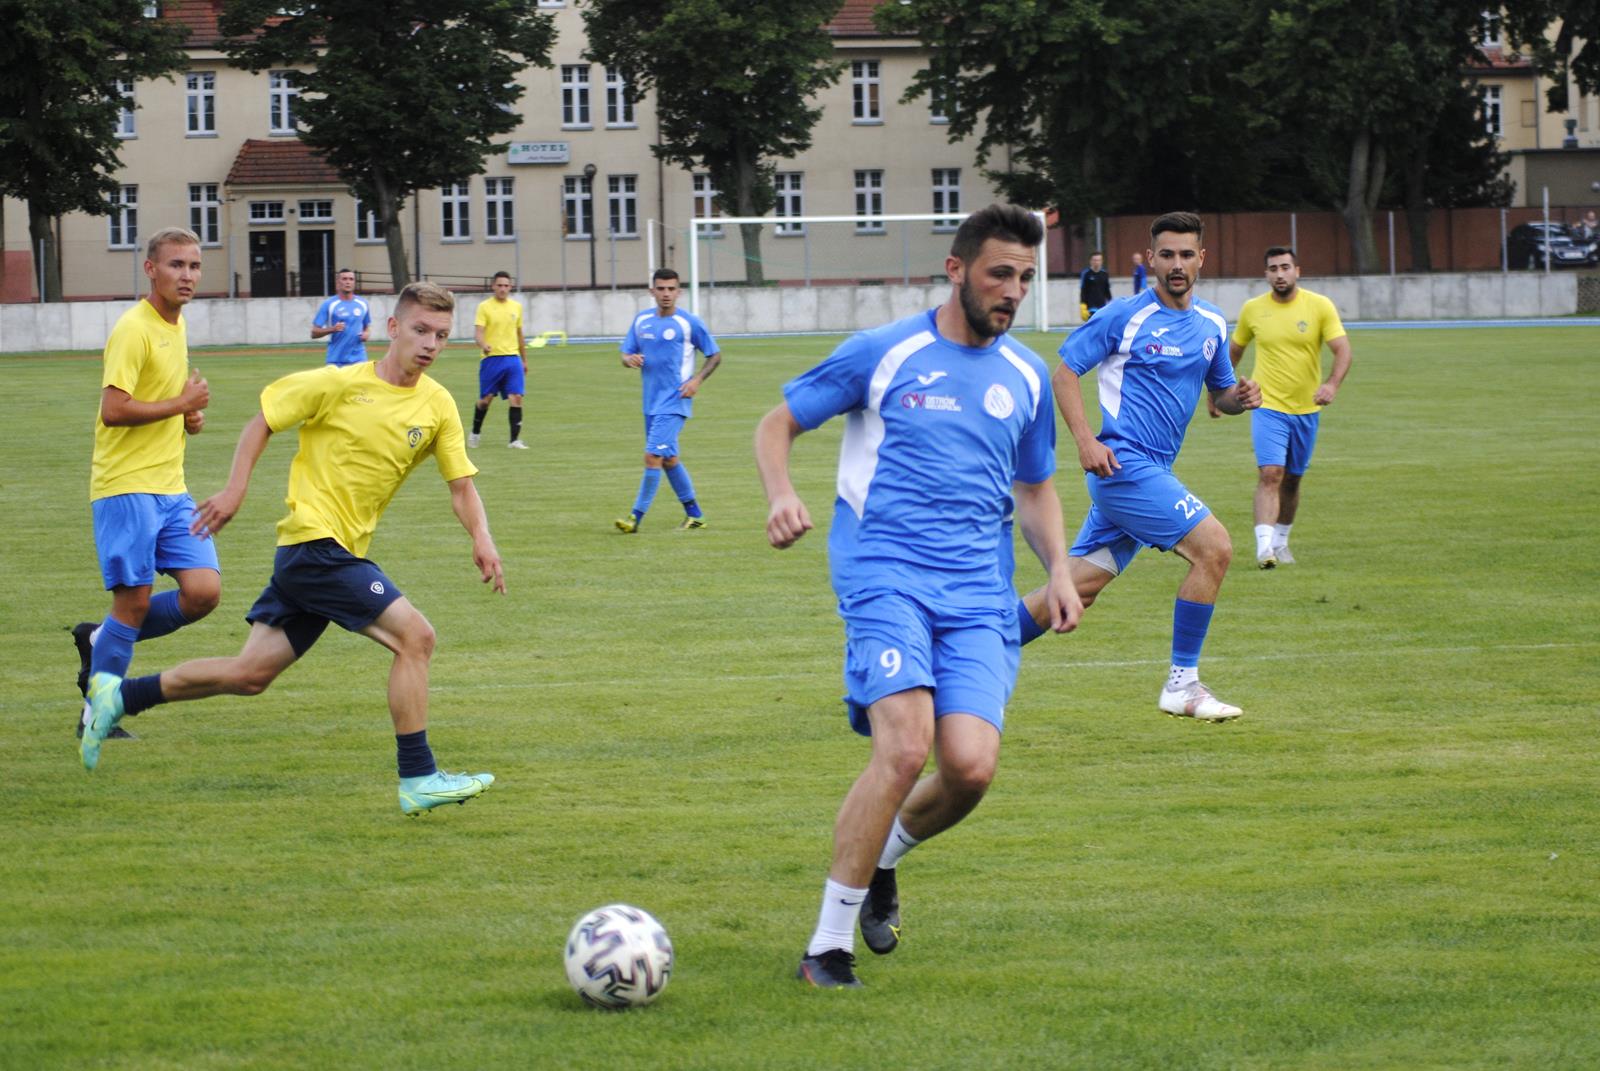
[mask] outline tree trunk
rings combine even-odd
[[[1418,272],[1432,272],[1429,226],[1430,213],[1426,196],[1426,181],[1428,169],[1428,146],[1431,138],[1414,135],[1410,150],[1407,156],[1405,190],[1406,217],[1411,251],[1411,270]]]
[[[41,269],[41,247],[42,255],[43,289],[42,300],[48,302],[63,301],[60,253],[52,225],[52,219],[48,214],[35,208],[30,201],[29,206],[29,223],[30,245],[35,267],[35,282],[38,282]]]
[[[1373,216],[1383,185],[1386,169],[1386,156],[1384,146],[1374,138],[1370,128],[1364,128],[1356,133],[1351,145],[1346,200],[1340,211],[1350,234],[1355,267],[1357,274],[1372,274],[1379,269],[1373,228]]]
[[[397,196],[387,175],[375,171],[372,180],[377,194],[379,212],[384,224],[385,241],[391,272],[393,292],[397,293],[412,281],[408,264],[400,216],[403,200]]]
[[[756,184],[760,181],[759,167],[754,159],[739,159],[735,164],[735,186],[734,195],[736,215],[744,217],[758,216],[763,214],[757,202]],[[740,229],[745,261],[745,275],[748,286],[765,286],[764,264],[761,253],[762,224],[741,224]]]

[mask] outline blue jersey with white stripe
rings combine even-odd
[[[1064,364],[1080,377],[1099,365],[1098,392],[1103,417],[1098,439],[1116,451],[1133,447],[1169,469],[1178,454],[1202,389],[1226,389],[1237,382],[1228,355],[1227,320],[1214,304],[1196,299],[1188,310],[1174,310],[1160,303],[1153,289],[1109,303],[1069,336],[1059,350]]]
[[[692,313],[677,309],[669,316],[662,317],[653,308],[636,316],[620,346],[622,354],[642,354],[645,362],[641,368],[643,411],[646,416],[673,415],[688,417],[692,415],[692,399],[680,396],[680,389],[695,373],[695,349],[708,357],[719,352],[718,346],[703,322]]]
[[[1013,512],[1012,483],[1041,483],[1054,472],[1055,428],[1049,378],[1043,360],[1007,334],[979,349],[956,344],[939,335],[933,310],[851,337],[825,361],[786,384],[783,395],[800,426],[811,430],[837,414],[846,414],[829,551],[835,591],[841,596],[871,588],[889,587],[970,605],[1010,606],[1014,601],[1010,575],[1001,576],[996,552],[1003,520]]]
[[[341,365],[363,362],[368,359],[364,344],[360,338],[360,333],[371,325],[369,304],[357,296],[345,301],[336,294],[325,299],[314,315],[313,325],[317,327],[330,327],[342,322],[345,326],[344,331],[327,335],[327,364]]]

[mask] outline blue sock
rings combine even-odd
[[[647,467],[644,471],[634,506],[632,511],[635,518],[642,518],[649,509],[658,490],[662,475],[661,469]]]
[[[167,635],[191,622],[182,614],[179,604],[179,593],[176,588],[158,593],[151,598],[147,615],[138,633],[137,640],[141,642]]]
[[[156,674],[137,678],[124,679],[121,686],[125,715],[136,715],[142,711],[159,704],[166,702],[160,687],[160,675]]]
[[[702,512],[696,501],[696,496],[690,476],[685,466],[681,463],[666,470],[667,476],[673,490],[684,507],[688,517],[702,517]]]
[[[1046,629],[1038,625],[1028,610],[1025,600],[1019,600],[1016,611],[1018,618],[1020,645],[1026,645],[1044,634]]]
[[[437,769],[432,751],[428,743],[426,729],[408,734],[396,734],[398,774],[401,779],[427,776],[435,773]]]
[[[1180,598],[1175,601],[1172,647],[1172,664],[1181,667],[1197,667],[1215,605],[1191,602]]]
[[[106,672],[118,677],[125,677],[133,652],[133,646],[139,636],[138,631],[108,615],[100,628],[100,635],[92,647],[91,664],[91,673]]]

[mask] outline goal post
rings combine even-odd
[[[695,217],[690,221],[688,298],[691,310],[701,311],[701,288],[782,286],[791,287],[924,285],[945,280],[944,265],[955,231],[965,216],[930,213],[881,216]],[[1047,241],[1041,243],[1032,294],[1033,330],[1049,330]],[[1044,212],[1031,213],[1046,227]]]

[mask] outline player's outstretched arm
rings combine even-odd
[[[1015,482],[1013,488],[1016,521],[1028,544],[1049,574],[1044,589],[1053,630],[1061,634],[1077,627],[1083,612],[1083,605],[1071,576],[1059,497],[1051,477],[1039,483]]]
[[[1065,364],[1060,364],[1052,375],[1052,388],[1058,408],[1077,446],[1080,464],[1084,471],[1108,477],[1121,466],[1113,451],[1095,438],[1084,409],[1080,377]]]
[[[1220,412],[1230,415],[1236,415],[1259,407],[1261,403],[1261,393],[1259,385],[1252,380],[1240,379],[1235,385],[1220,391],[1214,390],[1210,392],[1210,398]]]
[[[491,584],[497,593],[505,594],[505,586],[502,562],[489,531],[485,509],[472,478],[468,476],[449,481],[453,511],[464,528],[472,538],[474,563],[480,570],[483,582]]]
[[[245,426],[237,444],[228,482],[224,489],[198,504],[195,519],[191,525],[191,533],[201,536],[210,536],[221,530],[236,514],[244,500],[253,470],[272,435],[272,431],[263,414],[259,412]]]
[[[792,545],[814,526],[804,504],[795,491],[790,479],[788,462],[794,440],[804,431],[785,402],[770,411],[758,425],[755,437],[755,455],[758,469],[769,503],[767,534],[772,546],[782,549]]]

